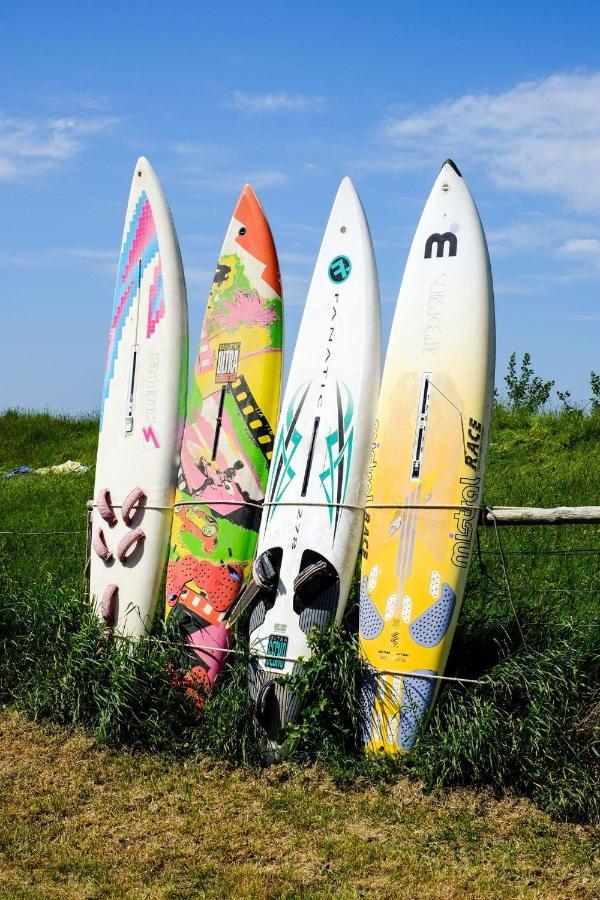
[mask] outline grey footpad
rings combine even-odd
[[[367,577],[361,579],[360,592],[359,619],[359,628],[360,634],[364,639],[369,640],[373,639],[379,636],[383,630],[384,625],[384,621],[375,606],[368,592],[367,585]]]
[[[450,624],[456,603],[456,596],[454,592],[447,584],[443,584],[441,597],[420,615],[410,626],[409,633],[414,642],[423,647],[431,648],[440,643],[446,634]]]
[[[404,676],[403,680],[402,695],[397,741],[400,748],[407,751],[412,748],[416,740],[419,724],[431,704],[436,688],[436,679],[427,676],[436,676],[436,672],[429,670],[416,670],[412,676]]]

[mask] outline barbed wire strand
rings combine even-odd
[[[83,534],[87,534],[87,529],[78,529],[80,530],[66,531],[19,531],[1,530],[0,535],[34,536],[70,535]]]

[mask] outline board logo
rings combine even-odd
[[[476,472],[479,467],[483,433],[481,423],[470,417],[469,422],[467,435],[468,439],[465,443],[465,452],[464,459],[465,463]]]
[[[272,669],[283,670],[285,666],[288,643],[288,637],[275,634],[271,634],[268,639],[267,652],[265,662],[265,666]]]
[[[240,351],[241,346],[240,342],[219,344],[217,356],[217,362],[215,380],[216,383],[230,383],[236,380],[238,371]]]
[[[146,448],[153,449],[151,448],[158,449],[160,446],[158,438],[152,426],[148,426],[141,429]]]
[[[337,284],[344,282],[349,276],[351,272],[352,266],[351,262],[348,257],[342,255],[334,257],[329,266],[328,273],[331,281]]]
[[[449,231],[442,234],[438,233],[434,233],[428,237],[425,246],[424,258],[428,259],[432,258],[432,253],[434,245],[436,246],[436,257],[440,258],[444,256],[445,247],[447,243],[449,247],[448,257],[453,257],[457,255],[457,238],[455,234]]]

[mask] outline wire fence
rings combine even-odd
[[[461,615],[461,628],[481,628],[484,622],[501,623],[507,635],[511,627],[515,633],[511,643],[515,647],[528,645],[527,633],[533,628],[562,626],[573,629],[600,628],[600,520],[580,524],[572,513],[579,508],[570,508],[566,521],[537,520],[533,523],[517,518],[510,523],[514,528],[498,527],[495,508],[481,507],[475,545]],[[32,539],[37,548],[26,552],[30,574],[32,559],[39,572],[44,565],[56,564],[58,577],[61,565],[76,566],[83,577],[87,595],[90,558],[92,503],[88,502],[82,528],[53,530],[1,529],[0,534],[4,552],[0,558],[4,569],[10,568],[12,555],[6,545],[22,539]],[[453,672],[440,677],[444,680],[476,683],[480,680]],[[38,539],[46,538],[46,546],[40,547]],[[57,543],[63,547],[57,559]],[[589,516],[590,507],[580,507]],[[222,650],[205,646],[206,650]]]

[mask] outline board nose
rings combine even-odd
[[[452,170],[460,177],[462,177],[462,174],[455,162],[451,158],[447,158],[442,165],[441,170],[442,170],[447,166],[451,167]]]
[[[265,217],[260,203],[251,185],[247,182],[243,187],[234,211],[234,217],[247,227],[251,221],[257,218],[264,219]]]

